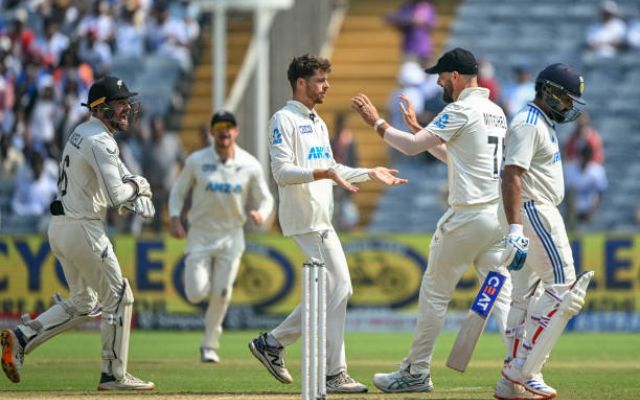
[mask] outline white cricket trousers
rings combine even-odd
[[[222,324],[231,300],[233,285],[236,278],[245,245],[244,234],[242,228],[238,228],[224,236],[209,239],[214,244],[207,249],[188,252],[185,262],[185,291],[187,298],[191,303],[196,304],[208,298],[209,303],[204,318],[205,332],[200,346],[215,349],[219,348],[219,339],[222,333]]]
[[[512,306],[508,322],[509,328],[514,329],[523,322],[522,319],[526,311],[525,331],[523,340],[517,355],[522,357],[531,344],[529,338],[539,325],[540,315],[546,315],[576,280],[574,262],[570,245],[563,219],[555,205],[527,201],[522,203],[520,211],[522,218],[524,234],[529,240],[528,254],[523,268],[518,271],[511,271],[513,285]],[[530,305],[527,296],[529,289],[540,278],[545,294],[533,298]]]
[[[48,231],[49,241],[53,253],[61,264],[70,290],[70,300],[78,313],[88,313],[100,300],[104,314],[112,314],[116,312],[123,286],[123,279],[120,267],[111,243],[104,230],[103,222],[98,220],[80,220],[62,216],[55,216],[51,218]]]
[[[490,270],[495,270],[508,277],[506,268],[499,265],[504,247],[502,240],[504,234],[498,219],[498,202],[474,206],[450,208],[440,219],[431,241],[427,269],[423,277],[419,298],[419,307],[414,338],[408,356],[402,360],[400,369],[409,369],[412,374],[430,373],[430,367],[436,339],[441,330],[448,306],[456,286],[469,266],[473,265],[481,283]],[[495,303],[493,314],[503,337],[510,300],[511,284],[507,278]]]
[[[323,261],[327,270],[327,307],[326,311],[327,335],[327,376],[335,375],[347,369],[344,344],[344,334],[347,304],[352,292],[350,276],[345,255],[338,236],[335,231],[332,229],[323,231],[291,236],[308,259],[313,258]],[[281,324],[274,329],[271,333],[284,347],[293,343],[301,336],[302,326],[302,312],[299,304]]]

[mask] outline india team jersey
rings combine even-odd
[[[525,108],[515,115],[510,125],[505,144],[505,165],[515,165],[527,170],[522,176],[522,202],[530,200],[542,203],[549,203],[557,206],[564,198],[564,182],[559,144],[553,122],[534,103],[529,103]]]
[[[188,191],[192,189],[191,207],[188,216],[190,227],[187,242],[187,251],[206,246],[212,237],[225,235],[235,229],[242,227],[246,220],[245,206],[250,199],[252,205],[265,219],[271,213],[273,206],[273,198],[269,190],[260,164],[252,155],[236,145],[234,157],[223,162],[212,146],[196,151],[187,158],[185,165],[170,194],[169,203],[169,212],[171,217],[179,217]]]
[[[66,217],[82,219],[104,220],[108,206],[117,207],[130,200],[134,194],[134,190],[131,185],[122,182],[122,176],[130,173],[119,158],[119,149],[115,140],[101,121],[92,116],[88,121],[77,126],[68,139],[63,152],[59,172],[57,197],[62,203]]]
[[[313,170],[333,167],[342,178],[350,182],[360,182],[368,180],[368,169],[348,167],[337,163],[333,157],[326,125],[322,119],[300,102],[291,100],[284,107],[273,115],[270,127],[270,145],[271,169],[279,191],[279,220],[284,235],[288,236],[324,230],[332,228],[331,222],[333,211],[333,181],[326,179],[313,181]]]
[[[446,142],[448,171],[449,205],[453,207],[481,204],[496,201],[499,197],[499,177],[501,165],[503,144],[507,128],[506,117],[502,109],[489,99],[489,89],[479,88],[464,88],[456,102],[450,103],[436,116],[426,129]]]

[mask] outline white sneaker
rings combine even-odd
[[[494,394],[494,398],[500,400],[517,400],[540,399],[545,399],[545,397],[537,395],[527,391],[523,386],[514,383],[508,380],[504,377],[501,377],[496,385]]]
[[[1,364],[6,375],[13,383],[20,383],[20,370],[23,364],[24,356],[24,351],[15,334],[12,329],[4,329],[0,335],[0,343],[2,347]]]
[[[411,374],[407,368],[406,370],[399,370],[392,373],[378,373],[374,375],[373,381],[375,386],[380,390],[386,393],[428,392],[432,392],[434,388],[429,374]]]
[[[100,381],[97,389],[100,391],[129,391],[127,390],[142,391],[152,390],[156,387],[154,383],[141,380],[128,373],[126,375],[122,380],[117,380],[113,375],[102,373]]]
[[[326,385],[327,393],[365,393],[369,390],[364,384],[358,382],[351,377],[344,371],[343,371],[335,375],[326,377]]]
[[[201,347],[200,349],[201,361],[203,363],[219,363],[220,359],[217,353],[214,348],[206,347]]]
[[[501,375],[513,383],[523,386],[528,391],[534,394],[541,396],[546,399],[551,399],[557,397],[557,391],[545,383],[541,372],[530,377],[524,377],[521,370],[523,362],[523,360],[518,358],[512,360],[505,364]]]
[[[285,365],[283,356],[284,348],[281,346],[269,346],[267,338],[268,333],[264,333],[249,342],[249,348],[252,353],[267,369],[278,381],[287,384],[291,384],[293,380]]]

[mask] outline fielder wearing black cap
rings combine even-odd
[[[130,92],[124,82],[119,78],[112,76],[106,76],[94,82],[89,91],[87,103],[82,103],[82,105],[91,109],[112,100],[129,98],[137,95],[137,92]]]
[[[455,71],[465,75],[478,75],[478,64],[474,55],[470,51],[460,48],[455,48],[445,53],[439,58],[437,63],[435,66],[425,69],[425,72],[429,74],[438,74],[442,72],[451,72]]]
[[[586,104],[582,97],[584,90],[584,80],[579,71],[574,67],[568,64],[562,63],[557,63],[548,66],[540,72],[536,80],[536,97],[543,99],[550,109],[550,117],[557,122],[564,123],[573,121],[579,117],[581,113],[580,109],[573,107],[575,103],[582,105]]]
[[[230,124],[235,127],[236,125],[237,127],[237,122],[235,116],[230,112],[224,110],[220,110],[215,113],[212,117],[211,121],[211,125],[212,127],[216,124],[220,122],[225,122]]]

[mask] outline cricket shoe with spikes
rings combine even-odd
[[[24,356],[24,350],[13,330],[9,329],[4,329],[0,335],[0,343],[2,347],[1,361],[2,367],[8,379],[15,383],[20,383],[20,370],[23,364]]]
[[[528,391],[522,386],[514,383],[501,376],[498,382],[495,387],[494,398],[498,400],[525,400],[534,399],[539,400],[546,399],[545,397],[532,393]]]
[[[408,369],[402,369],[391,373],[378,373],[374,375],[373,381],[375,386],[380,390],[386,393],[397,393],[420,392],[431,392],[434,388],[429,373],[419,374],[411,374]]]
[[[522,371],[522,367],[524,360],[517,358],[505,363],[505,364],[501,375],[511,382],[522,386],[531,393],[541,396],[546,399],[554,399],[557,395],[557,391],[553,388],[545,383],[542,374],[538,373],[528,377],[523,376]]]

